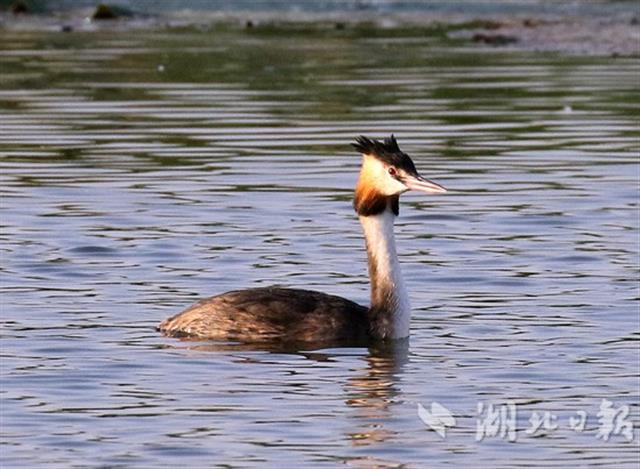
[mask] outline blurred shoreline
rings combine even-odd
[[[170,9],[171,1],[158,2],[156,11],[149,7],[150,2],[125,2],[125,6],[80,1],[77,8],[46,9],[32,6],[48,2],[30,2],[18,0],[13,2],[0,1],[0,31],[73,32],[128,31],[142,29],[172,30],[187,28],[202,30],[246,29],[256,33],[283,34],[304,31],[337,34],[349,34],[364,27],[398,36],[438,35],[458,45],[467,43],[471,46],[560,53],[572,55],[640,57],[640,7],[634,2],[545,2],[481,2],[470,8],[468,2],[435,2],[417,3],[423,8],[392,8],[397,2],[345,2],[341,8],[330,9],[332,1],[324,1],[325,8],[302,8],[289,4],[288,8],[266,8],[271,5],[282,6],[282,2],[255,2],[256,8],[244,8],[246,2],[237,2],[236,8],[198,9],[199,2],[184,2],[182,8]],[[69,2],[54,2],[49,3],[64,6]]]

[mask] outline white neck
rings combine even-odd
[[[409,332],[411,310],[408,295],[405,288],[396,252],[393,225],[396,215],[389,208],[376,215],[359,217],[365,236],[367,249],[371,287],[371,304],[369,315],[371,325],[370,332],[377,338],[384,338],[397,339],[407,337]]]

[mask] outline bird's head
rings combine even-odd
[[[392,134],[390,137],[380,141],[361,136],[356,139],[356,143],[352,144],[363,156],[363,160],[360,174],[356,188],[354,207],[358,214],[363,216],[377,215],[389,207],[397,216],[399,195],[409,190],[414,190],[427,193],[441,193],[446,192],[445,188],[438,184],[428,180],[419,175],[411,158],[405,153],[400,150],[395,138]]]

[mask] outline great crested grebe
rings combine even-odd
[[[364,155],[353,202],[365,235],[371,290],[371,306],[367,308],[344,298],[310,290],[269,287],[232,291],[202,300],[180,313],[162,322],[157,329],[168,335],[208,339],[305,341],[402,339],[409,335],[410,311],[409,299],[404,285],[396,252],[393,227],[395,218],[399,213],[399,195],[411,189],[428,193],[447,192],[443,187],[420,176],[409,156],[400,150],[395,138],[392,136],[381,141],[359,136],[353,146]]]

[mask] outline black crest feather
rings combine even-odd
[[[356,142],[351,145],[362,154],[371,155],[387,164],[400,168],[412,174],[417,173],[414,163],[408,155],[401,151],[393,134],[382,141],[371,139],[362,135],[356,138]]]

